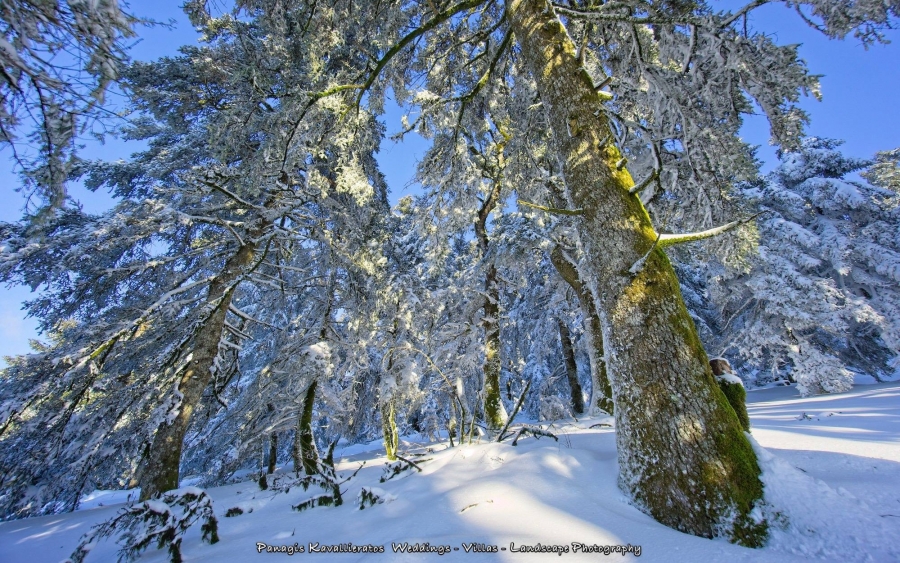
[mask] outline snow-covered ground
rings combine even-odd
[[[508,561],[587,561],[632,559],[638,552],[642,561],[718,562],[863,561],[900,561],[900,383],[861,386],[845,394],[802,398],[789,386],[749,392],[749,409],[764,475],[770,516],[780,512],[781,528],[774,528],[769,546],[755,550],[686,535],[664,527],[631,506],[616,486],[616,459],[613,429],[590,426],[612,420],[590,419],[558,422],[551,429],[560,440],[525,438],[517,445],[485,443],[447,449],[447,444],[424,445],[406,442],[407,451],[422,453],[422,473],[406,473],[380,484],[385,459],[376,451],[358,445],[344,452],[338,471],[347,476],[365,460],[364,468],[346,486],[345,505],[294,512],[290,507],[315,493],[297,488],[284,495],[260,490],[254,480],[209,490],[219,521],[219,544],[201,544],[199,524],[189,531],[181,549],[186,562],[254,562],[290,558],[286,553],[258,552],[258,545],[304,547],[295,557],[343,561],[497,560]],[[90,526],[116,514],[128,493],[96,494],[85,502],[90,510],[0,524],[0,562],[58,563],[67,557]],[[382,554],[310,554],[310,543],[385,546]],[[361,486],[380,487],[389,501],[360,511],[355,500]],[[449,553],[394,553],[393,545],[405,542],[449,547]],[[632,555],[573,552],[573,543],[591,546],[632,546]],[[98,544],[87,558],[88,562],[115,561],[116,544],[107,540]],[[568,547],[563,555],[516,552],[511,549],[534,545]],[[141,562],[166,562],[167,553],[150,548]],[[497,553],[467,553],[466,545],[497,546]],[[233,506],[243,509],[243,515],[225,518],[224,513]]]

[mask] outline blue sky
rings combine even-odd
[[[894,30],[887,35],[895,44],[873,46],[867,51],[853,37],[843,41],[829,40],[802,23],[794,12],[781,5],[766,5],[756,11],[750,22],[753,28],[775,35],[778,44],[801,44],[800,53],[813,73],[825,75],[821,78],[823,102],[807,97],[801,105],[813,117],[808,134],[845,139],[845,153],[859,157],[870,157],[877,151],[900,147],[900,97],[900,31]],[[161,21],[176,20],[175,28],[155,27],[138,31],[142,38],[131,51],[133,58],[144,60],[175,54],[178,46],[196,42],[197,36],[178,7],[181,2],[136,0],[131,2],[131,9],[136,15]],[[30,297],[28,289],[21,287],[0,287],[0,357],[29,352],[28,339],[38,337],[34,320],[25,318],[21,303]],[[424,152],[428,142],[412,134],[402,145],[385,140],[378,158],[388,182],[393,203],[406,192],[414,171],[416,161]],[[23,199],[15,190],[17,182],[7,153],[0,151],[0,221],[15,221],[21,216]],[[774,148],[768,145],[768,124],[762,115],[747,118],[742,134],[747,141],[761,146],[759,156],[765,163],[762,169],[769,170],[775,165]],[[116,159],[123,158],[141,147],[114,141],[85,147],[85,157]],[[69,192],[89,211],[99,211],[109,206],[109,198],[104,194],[94,194],[74,185]],[[390,109],[385,118],[389,134],[399,130],[402,111],[396,107]],[[719,9],[743,4],[743,2],[712,2]]]

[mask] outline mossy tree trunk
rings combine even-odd
[[[568,381],[570,387],[571,401],[574,414],[579,415],[584,412],[584,404],[582,388],[578,380],[577,371],[577,364],[574,349],[572,345],[570,332],[563,319],[558,320],[559,331],[565,367]]]
[[[557,271],[563,279],[572,288],[578,299],[584,320],[585,337],[588,343],[588,351],[591,368],[592,386],[590,404],[610,414],[614,414],[614,406],[611,386],[607,375],[603,344],[603,337],[601,325],[592,296],[582,280],[575,264],[567,258],[561,247],[557,246],[551,253],[551,261]]]
[[[483,389],[484,401],[484,415],[488,432],[492,435],[501,429],[506,422],[507,416],[502,400],[500,388],[501,360],[501,350],[499,321],[499,294],[496,278],[497,274],[495,266],[490,263],[485,279],[485,299],[482,326],[484,331],[485,345],[485,355],[483,367],[484,383]]]
[[[714,358],[710,360],[711,368],[720,388],[723,392],[734,411],[744,430],[750,432],[750,423],[748,413],[746,409],[746,391],[741,381],[734,373],[729,362],[723,358]]]
[[[305,475],[312,475],[317,473],[318,452],[316,446],[312,427],[312,423],[318,380],[313,380],[304,394],[304,399],[295,434],[294,451],[294,460],[295,472],[299,473],[301,466]]]
[[[614,395],[620,486],[638,506],[665,525],[702,537],[724,536],[748,546],[760,546],[767,534],[766,523],[757,523],[750,513],[763,494],[756,457],[735,415],[715,381],[694,325],[681,298],[678,280],[662,248],[657,245],[658,236],[638,196],[628,193],[634,183],[617,148],[610,141],[613,137],[592,80],[578,60],[574,44],[547,0],[512,0],[506,10],[521,51],[522,60],[535,80],[573,205],[584,210],[578,228],[591,273],[587,281],[600,316],[606,360]]]
[[[484,299],[482,325],[485,342],[485,355],[483,367],[483,407],[486,426],[489,434],[493,435],[501,429],[507,420],[507,414],[503,405],[500,387],[501,363],[501,349],[499,319],[499,292],[496,267],[488,255],[490,242],[487,229],[487,220],[499,202],[501,193],[503,167],[503,142],[497,148],[495,154],[485,156],[483,174],[491,180],[491,188],[477,214],[474,228],[482,259],[487,262],[484,280]]]
[[[213,311],[198,330],[194,339],[191,359],[180,375],[177,388],[180,399],[176,416],[163,422],[157,430],[140,468],[138,482],[141,489],[140,501],[146,500],[158,494],[178,488],[179,480],[179,467],[184,437],[189,426],[192,414],[212,376],[211,369],[218,354],[219,341],[223,333],[227,312],[232,300],[235,282],[250,264],[257,250],[255,243],[248,242],[226,261],[224,268],[210,283],[206,304],[213,307]],[[254,240],[260,233],[256,233],[247,240]]]
[[[397,452],[399,445],[399,437],[395,417],[394,400],[387,400],[381,404],[382,425],[383,437],[387,459],[391,461],[397,461]]]

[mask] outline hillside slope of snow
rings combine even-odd
[[[379,483],[385,461],[379,452],[356,446],[346,452],[337,469],[346,477],[365,460],[365,466],[346,484],[345,505],[295,512],[291,507],[319,492],[293,489],[287,494],[260,490],[254,480],[207,490],[214,500],[221,541],[213,545],[201,544],[199,526],[189,531],[181,549],[186,562],[230,561],[240,563],[281,559],[288,553],[265,553],[265,546],[303,547],[294,557],[316,557],[310,547],[341,544],[384,546],[384,554],[352,553],[324,555],[328,561],[419,561],[429,559],[470,561],[474,558],[507,561],[538,560],[593,561],[606,557],[647,561],[749,562],[832,561],[900,561],[900,383],[859,387],[844,394],[802,398],[791,388],[765,389],[748,393],[749,410],[763,470],[770,519],[778,521],[767,548],[754,550],[683,534],[661,525],[629,504],[617,487],[614,433],[606,418],[556,422],[550,429],[560,440],[523,438],[518,445],[485,443],[448,448],[446,443],[423,445],[407,442],[408,452],[426,454],[416,458],[423,470]],[[123,505],[119,504],[59,515],[0,523],[0,562],[57,563],[68,556],[91,525],[112,517]],[[386,501],[360,511],[355,499],[361,487],[379,487]],[[115,561],[117,545],[107,540],[94,546],[86,562]],[[575,552],[576,546],[625,546],[629,555]],[[448,553],[394,553],[394,545],[427,547]],[[128,494],[96,494],[87,506],[124,500]],[[149,549],[140,562],[167,562],[167,552]],[[563,553],[524,553],[512,550],[538,546],[569,550]],[[244,510],[240,516],[223,517],[232,506]],[[497,553],[470,552],[496,546]]]

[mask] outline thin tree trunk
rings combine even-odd
[[[577,371],[577,365],[569,331],[563,319],[557,319],[567,377],[570,388],[572,407],[575,415],[584,413],[584,403],[581,385],[578,380]]]
[[[312,421],[318,380],[313,380],[306,391],[301,412],[299,417],[295,434],[294,451],[294,460],[295,472],[299,473],[301,466],[306,475],[312,475],[317,473],[318,454],[312,428]]]
[[[318,381],[315,377],[307,388],[295,433],[294,449],[293,453],[295,472],[299,474],[299,469],[302,465],[305,475],[311,475],[318,473],[318,464],[319,458],[312,425]],[[319,335],[320,342],[325,342],[332,307],[333,287],[333,277],[331,277],[328,284],[329,292],[329,299],[324,313]],[[321,376],[326,377],[327,373]]]
[[[610,414],[614,414],[614,408],[612,391],[606,369],[604,354],[602,330],[600,320],[590,292],[582,281],[576,265],[566,258],[561,248],[557,247],[550,253],[551,261],[559,274],[572,288],[578,298],[584,319],[585,337],[588,343],[588,351],[591,368],[592,387],[590,404]]]
[[[501,349],[499,323],[499,291],[496,281],[497,271],[493,264],[489,264],[485,280],[485,303],[483,309],[483,319],[482,323],[485,341],[485,357],[483,366],[484,380],[484,414],[488,432],[492,435],[498,431],[506,423],[507,415],[502,400],[500,388],[501,360],[500,349]]]
[[[615,405],[620,486],[640,508],[662,523],[685,532],[706,537],[725,535],[731,540],[749,546],[760,546],[767,536],[767,523],[757,522],[750,513],[763,494],[756,457],[732,409],[715,382],[694,325],[681,298],[678,280],[664,252],[656,244],[658,236],[640,199],[628,191],[634,184],[619,150],[612,144],[610,127],[591,78],[576,57],[575,46],[547,0],[511,0],[506,10],[521,50],[522,60],[534,77],[548,123],[554,133],[555,148],[573,205],[584,210],[577,229],[592,270],[588,284],[600,315],[607,366],[612,382]]]
[[[267,474],[271,474],[275,472],[277,460],[277,433],[273,432],[270,436],[270,443],[268,461]]]
[[[487,266],[484,281],[484,299],[482,324],[485,342],[485,357],[483,367],[484,382],[483,387],[484,407],[484,415],[488,433],[492,436],[501,429],[507,420],[507,415],[502,400],[500,388],[501,362],[500,352],[501,348],[499,322],[499,288],[497,282],[497,270],[492,260]],[[487,258],[489,247],[489,239],[487,231],[487,219],[498,203],[502,184],[500,178],[502,171],[502,146],[498,158],[498,168],[490,170],[494,177],[491,191],[486,198],[479,211],[474,225],[476,237],[483,261]]]
[[[140,470],[139,483],[141,490],[140,500],[146,500],[160,493],[178,488],[179,478],[179,467],[184,438],[194,410],[211,378],[211,369],[218,352],[218,347],[233,294],[232,284],[250,263],[256,251],[256,243],[250,242],[240,247],[237,253],[228,259],[223,270],[210,284],[207,303],[215,304],[215,308],[210,316],[198,331],[194,341],[191,360],[184,369],[178,382],[177,392],[180,396],[177,414],[170,422],[166,421],[158,428]]]
[[[393,399],[382,403],[381,408],[383,437],[387,459],[391,461],[397,461],[397,451],[399,444],[398,430],[396,425]]]

